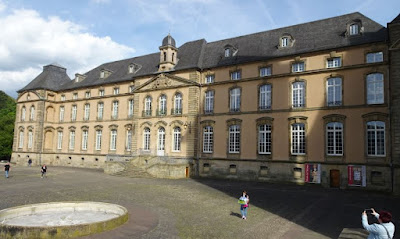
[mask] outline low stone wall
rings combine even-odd
[[[110,161],[105,163],[104,173],[109,174],[113,174],[121,172],[125,170],[126,168],[126,164],[120,162],[116,162]]]

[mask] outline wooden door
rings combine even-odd
[[[340,186],[340,170],[334,169],[332,170],[330,170],[330,187],[337,188],[341,187]]]

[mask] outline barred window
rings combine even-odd
[[[327,155],[335,156],[339,156],[343,155],[343,124],[339,122],[331,122],[326,125],[326,139]]]
[[[385,122],[379,121],[371,121],[367,123],[367,144],[368,156],[385,156]]]
[[[203,132],[203,152],[206,153],[212,153],[213,151],[213,127],[209,126],[205,126]]]

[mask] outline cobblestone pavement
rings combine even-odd
[[[344,228],[361,228],[361,213],[364,208],[386,209],[392,211],[398,230],[400,215],[400,198],[373,192],[325,189],[314,185],[303,186],[204,179],[186,179],[176,180],[129,178],[110,176],[96,170],[60,167],[49,167],[47,178],[40,179],[40,167],[17,167],[13,166],[8,179],[0,177],[0,209],[27,204],[62,201],[96,201],[120,204],[129,210],[130,220],[122,226],[111,231],[85,237],[90,239],[147,238],[294,238],[337,238]],[[237,200],[243,189],[247,190],[250,196],[251,203],[247,220],[241,220]]]

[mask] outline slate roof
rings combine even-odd
[[[391,23],[400,23],[400,14],[394,19],[393,19]]]
[[[280,57],[298,55],[315,51],[326,50],[377,42],[385,42],[387,37],[386,28],[357,12],[349,14],[287,27],[251,34],[223,40],[207,43],[204,39],[188,42],[178,48],[178,62],[174,70],[177,71],[187,69],[200,69],[200,70],[222,66],[234,65],[249,62],[260,61]],[[65,83],[65,77],[61,77],[59,82],[56,79],[44,81],[37,80],[43,73],[25,87],[19,91],[48,87],[48,89],[59,90],[67,90],[119,82],[130,80],[140,76],[153,75],[158,73],[158,69],[160,53],[156,53],[103,64],[85,73],[86,77],[83,81],[79,82],[69,81]],[[358,36],[346,36],[346,26],[354,20],[361,21],[362,27],[362,34]],[[288,48],[278,49],[279,38],[288,33],[295,41],[293,46]],[[235,56],[224,58],[224,48],[227,44],[238,50]],[[128,74],[128,66],[133,63],[142,67],[135,73]],[[112,74],[108,78],[100,79],[100,70],[105,69],[112,71]],[[45,84],[41,87],[39,83]]]

